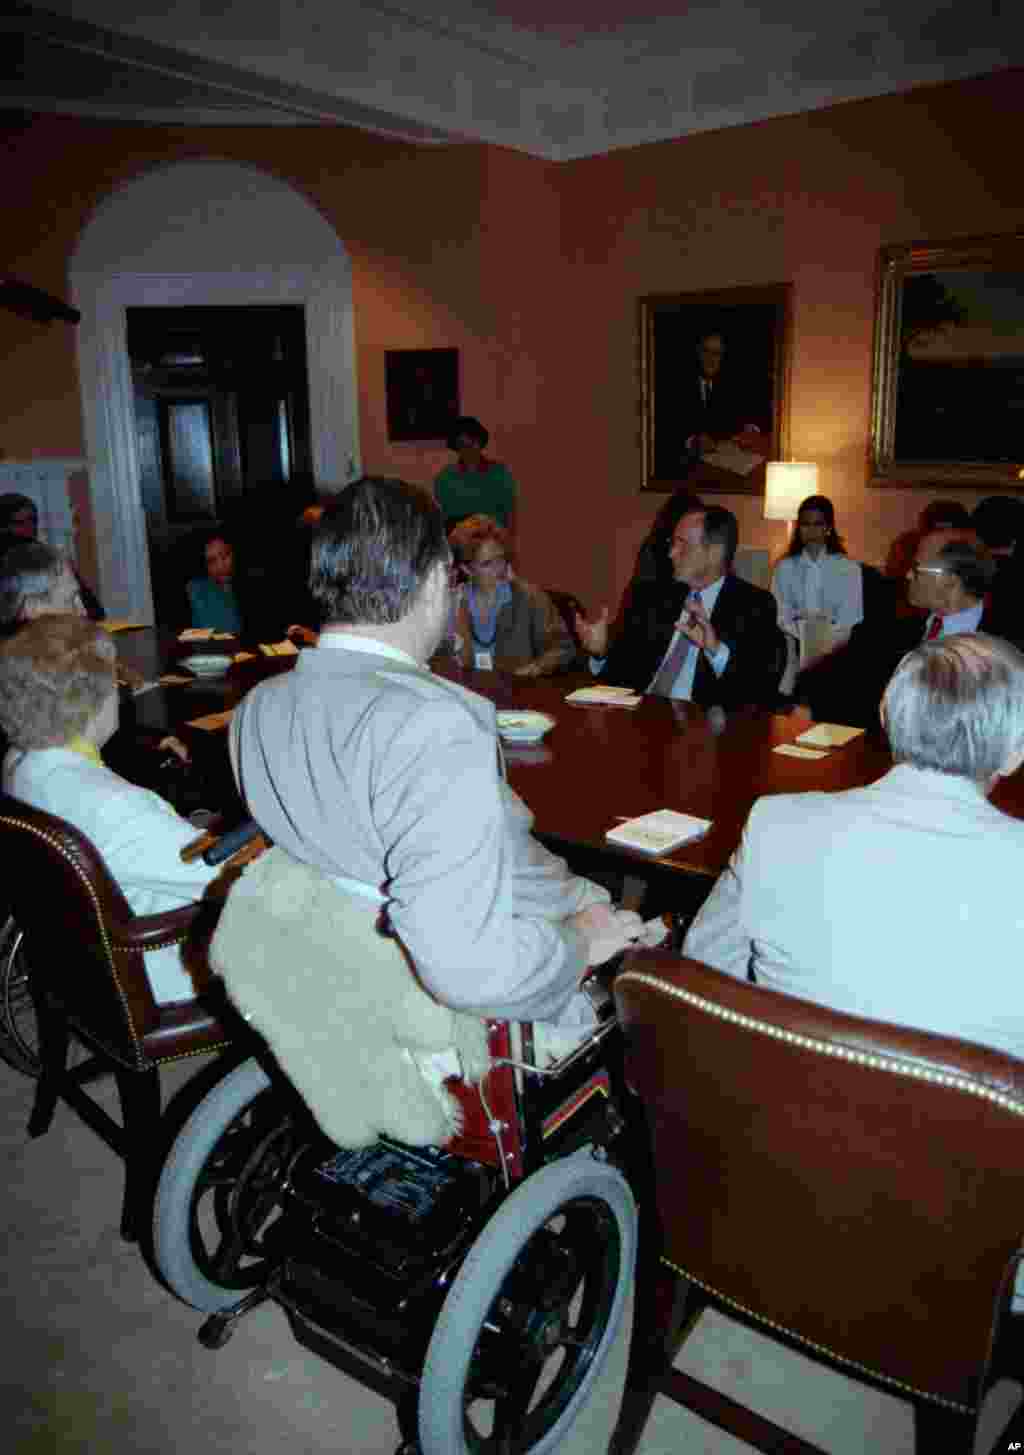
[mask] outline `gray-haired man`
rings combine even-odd
[[[896,765],[874,785],[844,792],[769,796],[755,802],[740,845],[685,938],[684,953],[720,969],[849,1013],[969,1039],[1024,1057],[1024,999],[1020,994],[1020,950],[1024,940],[1024,822],[1007,816],[986,801],[997,780],[1014,772],[1024,759],[1024,655],[1005,641],[982,634],[960,634],[923,644],[905,656],[888,683],[881,709]]]

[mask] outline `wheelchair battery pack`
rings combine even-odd
[[[465,1254],[490,1208],[496,1183],[487,1169],[432,1149],[415,1149],[382,1140],[366,1148],[338,1150],[323,1143],[305,1149],[291,1166],[278,1233],[284,1256],[278,1299],[293,1312],[358,1343],[368,1340],[378,1349],[402,1357],[425,1343],[447,1289],[449,1275]]]
[[[313,1263],[325,1269],[344,1266],[348,1278],[352,1260],[365,1279],[379,1288],[381,1276],[399,1281],[404,1288],[420,1274],[431,1270],[461,1243],[468,1229],[475,1227],[494,1187],[488,1170],[435,1149],[412,1149],[383,1139],[367,1147],[355,1149],[326,1149],[323,1144],[305,1149],[291,1166],[286,1197],[289,1259]]]

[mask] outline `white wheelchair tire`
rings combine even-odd
[[[574,1198],[603,1202],[614,1219],[619,1239],[619,1261],[613,1297],[597,1346],[577,1388],[555,1421],[528,1447],[522,1447],[522,1455],[547,1455],[560,1444],[591,1393],[616,1337],[635,1268],[637,1225],[636,1205],[626,1179],[612,1166],[578,1154],[550,1164],[530,1176],[509,1196],[478,1236],[450,1289],[432,1334],[422,1373],[419,1402],[419,1436],[423,1455],[472,1455],[473,1447],[466,1439],[464,1399],[472,1359],[486,1317],[521,1252],[536,1233]]]
[[[209,1279],[198,1266],[193,1252],[191,1236],[192,1202],[197,1183],[207,1162],[227,1128],[272,1083],[255,1060],[246,1060],[219,1081],[195,1108],[176,1138],[160,1174],[154,1206],[153,1250],[158,1269],[166,1283],[179,1298],[196,1309],[211,1314],[238,1304],[245,1290],[221,1286]]]

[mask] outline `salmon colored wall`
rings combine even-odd
[[[204,129],[100,125],[67,118],[40,118],[5,134],[5,270],[60,297],[68,297],[68,267],[80,232],[98,203],[131,178],[168,161],[209,156],[256,165],[290,183],[309,198],[333,226],[352,260],[362,452],[366,468],[428,483],[448,457],[444,447],[388,444],[384,408],[384,353],[387,348],[456,346],[463,350],[464,368],[480,379],[481,411],[492,414],[491,322],[481,300],[478,222],[485,148],[414,148],[342,128]],[[0,312],[0,395],[4,400],[0,449],[9,459],[84,453],[73,329],[67,325],[39,325]]]
[[[889,541],[933,498],[960,498],[970,507],[979,492],[869,489],[866,484],[876,258],[883,244],[1012,231],[1024,226],[1024,194],[1005,150],[1024,122],[1024,78],[1019,71],[952,86],[935,88],[580,161],[567,168],[562,185],[565,304],[574,336],[577,377],[568,397],[573,414],[565,426],[578,452],[581,476],[596,482],[593,511],[615,538],[614,584],[622,587],[634,552],[662,498],[637,495],[640,463],[636,426],[636,298],[645,295],[790,281],[794,287],[789,457],[819,462],[822,492],[831,496],[853,555],[881,561]],[[762,521],[757,499],[720,497],[738,516],[744,543],[777,548],[785,534],[782,524]]]
[[[66,297],[68,264],[79,232],[97,203],[128,178],[166,160],[212,156],[259,165],[305,192],[335,228],[352,259],[363,462],[368,470],[394,472],[425,485],[449,456],[438,446],[388,444],[384,423],[383,358],[386,348],[458,346],[462,351],[463,405],[492,428],[492,451],[508,463],[521,485],[520,539],[523,570],[539,582],[575,590],[589,603],[615,602],[639,542],[664,497],[639,495],[635,300],[644,294],[790,281],[794,285],[789,454],[817,460],[853,553],[875,561],[929,499],[954,494],[970,506],[978,492],[868,489],[866,467],[876,258],[885,243],[1014,231],[1024,226],[1024,194],[1007,155],[1024,113],[1024,73],[1018,71],[560,165],[489,147],[416,148],[340,128],[155,128],[42,117],[4,132],[6,272]],[[37,325],[0,312],[0,457],[75,456],[83,452],[73,330],[64,324]],[[762,521],[757,500],[722,497],[737,512],[747,545],[778,546],[783,527]]]

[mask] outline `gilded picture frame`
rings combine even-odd
[[[893,487],[955,485],[1001,490],[1024,489],[1024,233],[887,246],[880,252],[875,326],[869,471],[872,485]]]
[[[767,461],[785,459],[788,446],[788,382],[790,347],[791,284],[780,284],[644,296],[638,299],[639,407],[643,491],[668,493],[685,486],[702,495],[727,494],[763,495]]]

